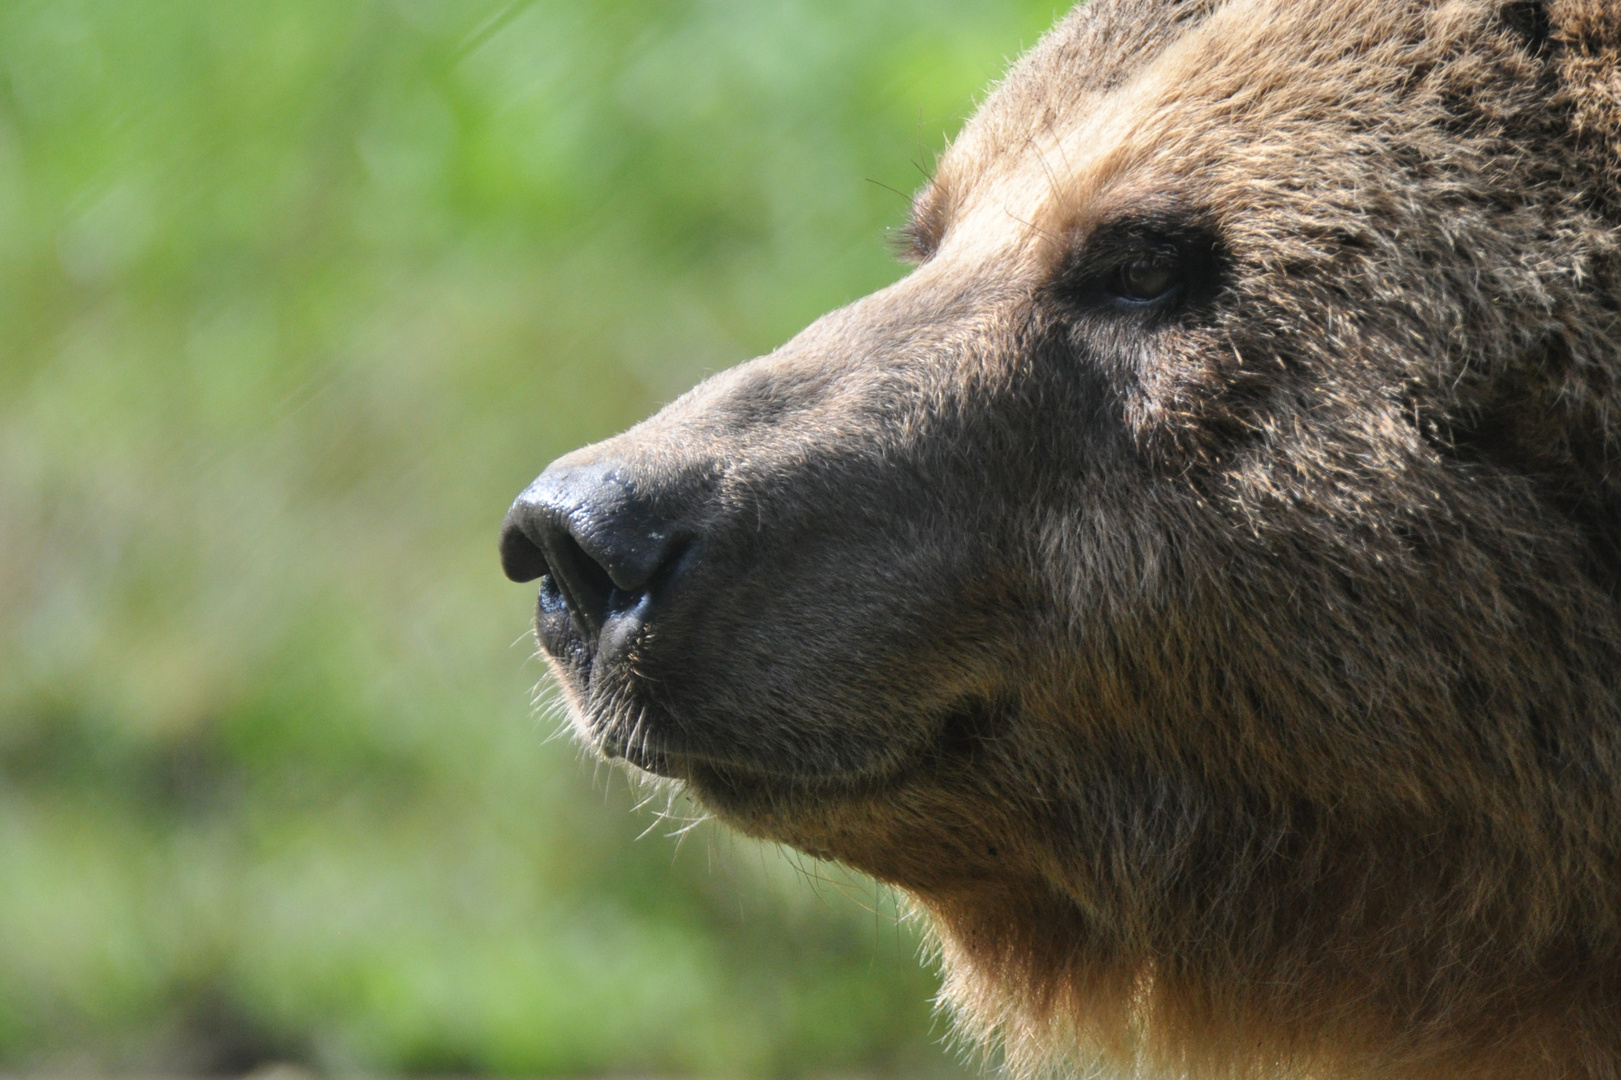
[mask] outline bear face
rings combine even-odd
[[[501,545],[509,576],[541,582],[536,631],[586,742],[641,769],[680,781],[729,825],[858,867],[909,892],[934,922],[962,1018],[1030,1061],[1080,1043],[1120,1060],[1181,1074],[1612,1075],[1621,1059],[1621,486],[1615,477],[1618,346],[1617,56],[1621,8],[1611,3],[1363,0],[1090,0],[1017,65],[955,142],[913,207],[909,277],[814,324],[780,350],[711,379],[631,431],[558,460],[513,504]]]

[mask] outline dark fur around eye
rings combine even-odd
[[[1218,287],[1223,259],[1219,238],[1213,228],[1181,218],[1122,218],[1081,237],[1048,288],[1052,296],[1070,309],[1102,313],[1156,312],[1163,315],[1212,295]]]

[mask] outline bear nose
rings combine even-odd
[[[503,570],[511,580],[524,583],[549,574],[582,637],[593,642],[616,612],[635,607],[669,561],[675,545],[672,530],[638,494],[636,485],[625,466],[610,462],[585,465],[554,466],[548,469],[515,500],[504,520],[500,543]]]

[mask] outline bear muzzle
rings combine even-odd
[[[979,686],[926,655],[917,676],[893,664],[889,657],[942,620],[854,603],[827,584],[860,558],[895,575],[907,565],[888,537],[848,512],[794,514],[798,501],[774,504],[775,514],[739,500],[702,453],[674,451],[683,438],[656,439],[645,433],[627,455],[615,447],[590,447],[554,462],[515,499],[504,520],[499,545],[504,573],[516,583],[538,582],[535,635],[565,695],[576,732],[596,751],[652,773],[694,784],[715,802],[730,807],[761,804],[790,787],[841,802],[914,770]],[[856,554],[830,549],[829,519],[867,542]],[[810,484],[804,476],[786,475],[770,491],[780,499]],[[901,499],[864,501],[900,509]],[[839,688],[862,684],[859,696]]]

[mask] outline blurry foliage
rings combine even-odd
[[[740,1076],[849,1071],[893,1074],[951,1068],[926,1004],[934,983],[881,891],[702,826],[678,846],[614,770],[594,769],[532,709],[531,593],[500,578],[493,543],[507,501],[554,455],[627,426],[708,372],[774,346],[812,317],[899,276],[882,243],[939,147],[985,83],[1054,17],[1053,4],[999,0],[457,0],[218,2],[13,0],[0,4],[0,1066],[24,1068],[231,1070],[284,1058],[332,1072],[582,1073],[637,1070]]]

